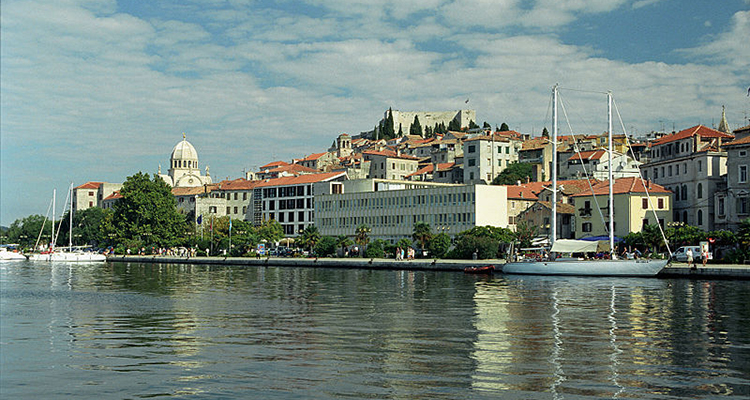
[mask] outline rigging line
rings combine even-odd
[[[591,191],[596,207],[599,213],[606,231],[609,235],[609,229],[596,196],[583,161],[577,142],[576,136],[572,130],[564,103],[564,102],[561,98],[560,104],[567,124],[574,143],[574,149],[578,157],[589,187]]]
[[[569,88],[559,87],[558,89],[577,92],[586,93],[605,94],[605,96],[608,92],[597,91],[580,89]]]
[[[669,254],[669,258],[671,259],[673,254],[671,250],[663,228],[659,223],[659,219],[651,197],[641,172],[641,167],[639,164],[638,169],[638,174],[645,191],[649,206],[651,209],[656,221],[656,224],[661,234],[665,245]],[[634,161],[635,159],[635,155],[629,140],[628,135],[615,100],[613,95],[612,103],[624,134],[625,142]],[[674,209],[674,204],[671,205]]]
[[[49,216],[52,205],[53,200],[50,200],[50,201],[47,212],[46,212],[44,221],[43,222],[42,227],[39,234],[36,242],[34,246],[35,249],[38,248],[39,243],[41,239],[42,234],[44,230],[44,226],[45,226]]]

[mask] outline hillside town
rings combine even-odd
[[[352,135],[342,133],[335,137],[329,148],[291,160],[270,160],[256,171],[247,172],[241,177],[214,182],[208,166],[200,167],[198,152],[185,135],[173,148],[166,172],[159,165],[157,173],[171,188],[179,210],[201,230],[208,220],[224,216],[258,225],[267,220],[276,220],[283,228],[284,235],[292,239],[314,224],[323,236],[352,235],[358,225],[367,224],[371,229],[370,237],[392,243],[411,237],[415,224],[423,222],[452,237],[473,227],[490,226],[516,230],[520,225],[535,226],[540,237],[550,234],[552,144],[547,134],[535,137],[508,129],[476,125],[476,110],[403,112],[389,109],[373,131]],[[690,225],[705,230],[736,230],[741,220],[750,217],[750,183],[748,179],[750,125],[731,131],[723,111],[718,128],[699,125],[668,133],[655,131],[645,139],[614,135],[612,154],[615,236],[622,237],[655,223],[665,227]],[[601,215],[607,215],[608,171],[607,132],[558,136],[557,238],[581,238],[607,235],[607,225]],[[92,181],[76,186],[73,192],[73,210],[78,211],[93,207],[110,208],[118,201],[122,184]],[[509,172],[522,165],[528,173],[508,183]]]

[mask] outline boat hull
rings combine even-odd
[[[77,263],[92,262],[106,262],[106,256],[97,253],[75,252],[53,252],[55,253],[37,254],[32,254],[29,258],[29,260],[34,261],[57,262],[73,262]]]
[[[24,254],[20,253],[3,250],[1,251],[0,252],[0,261],[23,261],[27,260],[27,258]]]
[[[641,259],[639,260],[580,260],[546,261],[514,262],[505,264],[502,269],[504,274],[549,275],[595,276],[620,276],[649,277],[657,275],[667,264],[669,260],[653,260]]]

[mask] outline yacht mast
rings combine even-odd
[[[613,181],[613,145],[612,122],[612,95],[611,91],[607,91],[607,98],[608,122],[608,156],[609,160],[608,167],[609,193],[609,202],[608,206],[609,214],[609,238],[611,259],[616,259],[616,253],[614,249],[614,216]]]
[[[53,191],[52,222],[51,240],[50,249],[52,251],[54,251],[54,246],[56,241],[55,232],[55,219],[56,197],[56,189],[53,189]]]
[[[556,240],[557,218],[557,137],[558,130],[557,123],[557,107],[558,85],[556,84],[553,88],[552,92],[553,96],[552,123],[552,196],[551,205],[552,217],[551,226],[550,245],[552,246]]]
[[[72,251],[72,236],[73,230],[72,232],[73,210],[73,206],[72,208],[73,202],[72,196],[73,192],[73,183],[71,182],[69,193],[70,198],[69,219],[69,251],[73,252]]]

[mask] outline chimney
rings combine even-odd
[[[528,176],[526,176],[526,183],[529,184],[530,182],[530,177]]]
[[[521,185],[521,181],[519,180],[517,180],[517,186],[520,186]]]

